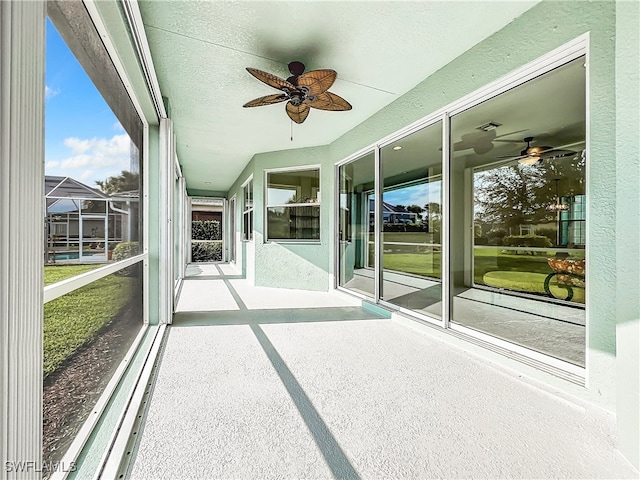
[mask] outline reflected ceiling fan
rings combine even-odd
[[[541,164],[543,160],[559,158],[575,155],[578,152],[552,147],[554,146],[541,145],[531,146],[531,143],[534,139],[534,137],[526,137],[522,140],[526,143],[526,147],[520,152],[520,155],[516,156],[510,155],[496,157],[502,159],[510,159],[517,160],[520,164],[527,165],[537,165]]]
[[[489,130],[482,130],[461,135],[461,141],[454,143],[453,147],[454,151],[473,149],[475,154],[480,155],[485,154],[492,150],[495,146],[493,142],[505,142],[514,143],[514,140],[500,140],[500,138],[526,131],[524,130],[515,131],[499,135],[497,135],[497,129],[496,128]]]
[[[283,92],[257,98],[244,104],[244,108],[268,105],[287,101],[286,112],[292,121],[299,124],[303,123],[309,114],[310,108],[332,111],[342,111],[351,110],[352,106],[341,97],[328,91],[335,81],[337,74],[334,70],[326,69],[314,70],[304,73],[305,65],[297,60],[288,64],[291,76],[285,80],[269,73],[253,68],[245,68],[249,73],[264,83]]]

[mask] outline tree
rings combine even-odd
[[[474,179],[475,201],[475,215],[477,221],[490,224],[498,224],[507,229],[517,227],[522,224],[553,222],[556,217],[555,213],[548,211],[546,207],[556,201],[556,183],[558,187],[558,196],[563,197],[585,194],[585,157],[583,151],[572,156],[545,160],[539,165],[525,165],[519,164],[501,167],[477,173]]]
[[[426,214],[427,222],[427,227],[429,232],[439,232],[441,228],[441,207],[439,203],[434,202],[430,202],[424,206],[424,210],[428,213]]]
[[[120,175],[108,177],[106,180],[102,181],[99,180],[95,182],[102,192],[111,195],[115,193],[139,190],[139,174],[126,171],[122,171]]]
[[[414,204],[407,207],[406,208],[407,211],[413,213],[420,215],[424,210],[423,208],[417,205]]]
[[[440,218],[441,214],[440,204],[435,202],[430,202],[424,206],[424,210],[432,217],[436,217]]]

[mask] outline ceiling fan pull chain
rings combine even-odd
[[[293,141],[293,122],[294,121],[290,120],[290,140]]]

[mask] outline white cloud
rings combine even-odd
[[[54,89],[48,86],[45,86],[45,99],[48,99],[53,97],[59,94],[60,92],[60,90],[58,89]]]
[[[67,158],[61,162],[61,168],[68,168],[73,169],[82,168],[90,165],[92,159],[89,155],[82,154]]]
[[[110,139],[101,138],[83,139],[75,137],[71,137],[64,140],[64,145],[70,148],[74,155],[63,160],[60,165],[64,168],[77,168],[88,167],[99,168],[120,166],[124,169],[129,168],[130,158],[130,138],[125,134],[120,135],[115,135]]]
[[[93,187],[96,180],[104,180],[111,176],[117,175],[124,170],[131,170],[131,143],[129,137],[125,134],[119,134],[108,138],[89,138],[69,137],[62,142],[67,149],[66,157],[64,153],[54,159],[46,161],[46,170],[48,175],[55,175],[68,176]]]
[[[123,127],[120,122],[115,122],[112,127],[114,130],[123,132],[125,131]]]
[[[93,179],[94,175],[94,171],[90,170],[86,170],[79,175],[76,179],[84,183],[89,184],[89,186],[95,186],[90,184],[90,183]]]

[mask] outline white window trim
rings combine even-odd
[[[250,175],[246,181],[241,185],[242,191],[242,207],[241,228],[240,228],[242,240],[244,242],[253,242],[255,237],[254,226],[254,222],[255,188],[253,180],[253,175]],[[247,196],[245,191],[248,186],[250,186],[252,194],[252,202],[250,207],[247,207]],[[245,231],[245,215],[250,215],[252,221],[248,222],[252,227],[250,232]]]

